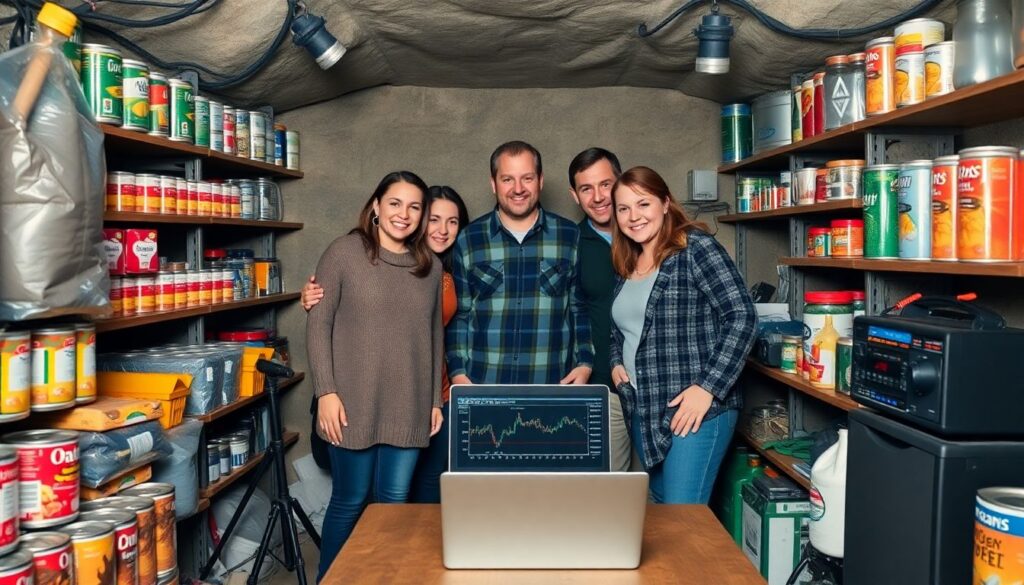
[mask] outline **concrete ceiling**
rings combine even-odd
[[[746,13],[724,3],[721,11],[733,16],[732,67],[728,76],[709,76],[693,72],[697,43],[692,31],[707,8],[692,9],[653,37],[639,38],[636,31],[640,22],[652,27],[682,4],[682,0],[539,0],[504,2],[489,0],[307,0],[310,10],[326,18],[331,32],[348,47],[348,54],[331,70],[322,72],[304,50],[287,41],[256,78],[225,93],[228,98],[242,105],[272,104],[277,110],[288,110],[381,84],[473,88],[519,88],[629,86],[667,88],[720,102],[733,101],[785,86],[791,73],[820,67],[826,55],[859,51],[867,40],[882,32],[839,43],[809,42],[777,35]],[[166,61],[194,61],[223,72],[239,71],[269,46],[287,10],[284,0],[221,0],[213,9],[165,27],[119,31]],[[917,4],[920,0],[754,0],[753,4],[794,28],[847,28],[863,26],[894,16]],[[99,1],[100,12],[141,17],[162,13]],[[955,11],[947,0],[932,15],[946,22],[948,39]],[[87,42],[109,42],[87,32]]]

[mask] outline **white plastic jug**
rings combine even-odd
[[[811,511],[809,529],[810,544],[823,554],[840,559],[844,554],[845,499],[847,464],[847,429],[839,429],[839,440],[822,454],[816,461],[811,472],[811,489],[810,493]]]

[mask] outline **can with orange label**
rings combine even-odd
[[[112,496],[82,503],[82,513],[105,509],[126,510],[135,513],[137,521],[138,539],[137,561],[139,585],[157,585],[156,532],[156,514],[154,502],[151,498],[124,496]]]
[[[74,328],[70,327],[45,328],[32,331],[32,401],[31,410],[36,411],[49,411],[62,409],[74,405],[76,389],[76,336]]]
[[[932,178],[932,259],[942,261],[957,261],[956,231],[957,203],[957,171],[959,160],[958,154],[936,158],[933,163]]]
[[[132,212],[136,211],[136,192],[135,175],[131,173],[115,171],[107,173],[106,200],[106,210],[120,212]]]
[[[19,528],[18,493],[19,471],[17,451],[12,447],[0,445],[0,555],[5,555],[19,546]]]
[[[814,110],[815,100],[815,90],[813,77],[804,81],[801,85],[801,101],[800,103],[802,135],[804,139],[815,136],[818,132],[815,123],[816,118]]]
[[[124,495],[152,499],[155,505],[156,521],[156,527],[155,531],[157,571],[158,578],[174,572],[177,568],[175,490],[172,484],[151,482],[141,484],[124,491]]]
[[[72,568],[72,547],[69,535],[58,532],[30,532],[23,535],[21,539],[21,548],[31,553],[34,567],[34,585],[70,585],[74,582]]]
[[[66,526],[60,530],[69,536],[72,542],[75,579],[76,585],[117,585],[116,576],[116,558],[115,531],[112,523],[98,521],[81,521]]]
[[[156,305],[155,310],[159,312],[173,310],[175,307],[175,287],[174,274],[168,270],[161,270],[156,277]]]
[[[35,529],[62,525],[74,520],[78,515],[80,489],[79,484],[79,467],[78,432],[63,430],[31,430],[4,434],[0,441],[15,448],[18,452],[19,472],[19,494],[20,522],[24,528]]]
[[[204,181],[199,181],[197,185],[198,200],[197,215],[202,216],[212,216],[212,188],[211,183]]]
[[[96,400],[97,392],[96,365],[96,331],[94,326],[90,324],[80,324],[75,326],[76,340],[76,404],[90,403]]]
[[[881,37],[867,43],[865,53],[866,82],[865,111],[868,116],[880,115],[893,111],[896,107],[894,86],[895,50],[893,37]]]
[[[923,102],[925,98],[925,78],[924,55],[923,51],[904,53],[896,56],[895,63],[894,83],[897,107],[903,107]]]
[[[31,334],[27,331],[0,331],[0,422],[9,422],[26,418],[30,414],[31,396],[30,392],[32,368],[31,355]]]
[[[1024,582],[1024,497],[1024,489],[1012,487],[989,487],[978,490],[975,506],[974,555],[973,585],[1009,584]]]
[[[1021,210],[1014,197],[1017,161],[1017,149],[1009,147],[978,147],[961,151],[958,174],[957,253],[961,261],[986,262],[1013,261],[1020,258]]]
[[[82,521],[98,521],[107,522],[115,526],[115,546],[117,558],[116,567],[116,573],[117,585],[138,585],[138,522],[135,513],[128,510],[109,508],[82,513]]]

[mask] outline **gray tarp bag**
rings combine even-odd
[[[109,279],[102,249],[102,224],[105,201],[106,166],[102,133],[90,112],[78,82],[78,74],[61,51],[39,43],[30,43],[0,55],[0,229],[0,323],[65,315],[105,316],[111,313],[108,298]],[[53,51],[45,82],[26,123],[13,107],[14,98],[33,57],[40,51]]]

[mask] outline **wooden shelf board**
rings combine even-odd
[[[222,477],[216,482],[200,489],[199,499],[211,499],[228,487],[240,479],[260,464],[265,457],[265,453],[260,453],[251,457],[249,461],[243,466],[227,475]],[[283,442],[286,447],[296,444],[300,436],[298,432],[285,430],[283,433]]]
[[[788,168],[788,156],[799,153],[834,153],[855,150],[862,153],[864,148],[864,135],[867,131],[890,127],[899,128],[916,127],[966,128],[1024,117],[1024,70],[1017,70],[1012,73],[910,106],[843,126],[808,139],[760,153],[737,163],[723,164],[717,169],[721,173]]]
[[[793,480],[805,489],[810,490],[810,480],[802,475],[793,468],[793,463],[807,463],[802,460],[794,457],[782,454],[772,449],[765,449],[762,445],[747,434],[745,430],[737,430],[737,434],[746,442],[758,452],[779,471]]]
[[[748,359],[747,368],[780,382],[804,394],[829,404],[844,411],[857,410],[861,406],[848,396],[832,390],[817,388],[803,380],[800,376],[783,372],[779,369],[767,366],[752,359]]]
[[[755,221],[778,220],[787,219],[794,216],[845,211],[861,210],[863,206],[862,200],[858,199],[831,201],[809,205],[788,207],[766,211],[743,213],[738,213],[718,216],[718,221],[725,223],[735,223]]]
[[[296,230],[303,230],[304,224],[295,222],[246,220],[234,218],[155,214],[124,212],[113,212],[109,211],[104,214],[104,223],[153,223],[195,225],[216,225],[246,227],[261,229]]]
[[[224,417],[234,412],[259,401],[267,396],[267,392],[263,392],[252,396],[242,397],[229,404],[220,407],[208,413],[202,415],[192,416],[190,418],[208,423]],[[305,374],[299,371],[295,376],[281,382],[278,391],[282,392],[293,387],[305,378]]]
[[[784,257],[778,262],[783,265],[798,267],[832,268],[869,271],[983,276],[1012,277],[1024,277],[1024,262],[979,263],[901,260],[853,259],[807,257]]]
[[[95,320],[95,325],[98,333],[142,326],[162,322],[171,321],[257,306],[294,301],[302,297],[299,292],[286,293],[213,305],[127,317],[119,317]]]

